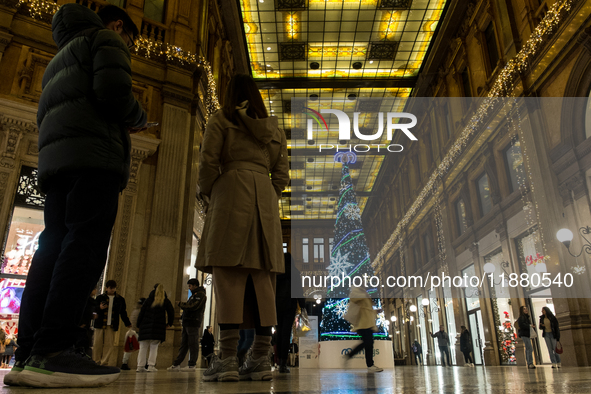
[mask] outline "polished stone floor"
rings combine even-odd
[[[118,381],[104,388],[90,389],[46,390],[3,386],[0,390],[0,394],[30,392],[41,393],[50,392],[55,393],[64,391],[70,393],[84,392],[86,394],[151,394],[184,393],[310,393],[348,394],[353,393],[537,393],[591,393],[591,368],[565,368],[554,370],[547,366],[542,366],[530,371],[523,367],[450,367],[452,368],[404,366],[374,374],[369,374],[364,370],[300,370],[292,368],[292,374],[276,374],[272,382],[205,383],[200,380],[203,369],[193,373],[172,373],[164,371],[138,374],[133,371],[124,371]],[[0,378],[6,373],[1,371]]]

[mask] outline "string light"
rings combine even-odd
[[[205,106],[209,115],[218,110],[220,106],[217,94],[217,89],[211,66],[211,65],[204,57],[195,55],[190,52],[186,52],[180,47],[165,43],[158,42],[144,37],[140,35],[135,41],[136,45],[134,49],[136,54],[143,54],[145,58],[153,60],[163,60],[167,62],[175,62],[181,65],[194,65],[204,70],[206,74],[208,83],[207,92],[208,90]],[[46,16],[52,17],[56,13],[60,6],[52,1],[46,0],[20,0],[15,7],[19,8],[24,7],[29,11],[29,16],[35,19],[42,19]]]
[[[484,123],[488,115],[502,103],[501,97],[508,97],[514,92],[514,80],[528,68],[530,61],[543,45],[545,36],[551,33],[561,22],[563,15],[569,12],[574,0],[564,0],[553,4],[531,35],[520,51],[514,58],[509,60],[505,66],[500,72],[489,92],[488,97],[484,99],[475,114],[461,132],[458,138],[445,156],[440,164],[431,175],[423,188],[392,234],[374,259],[374,265],[380,265],[387,253],[397,244],[402,232],[428,200],[437,190],[437,183],[451,168],[471,139]],[[534,193],[533,185],[529,184],[533,195]],[[525,151],[521,151],[523,155],[528,160]],[[537,213],[539,220],[539,209]]]

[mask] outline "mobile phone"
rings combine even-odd
[[[159,123],[157,122],[148,122],[146,125],[146,127],[153,127],[159,125]]]

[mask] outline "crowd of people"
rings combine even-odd
[[[560,342],[560,331],[558,321],[554,314],[549,307],[544,306],[540,312],[538,328],[541,333],[547,348],[553,368],[562,368],[560,353],[562,353],[562,346]],[[535,369],[532,340],[538,337],[536,328],[529,314],[529,309],[525,306],[521,306],[519,310],[520,314],[514,325],[517,337],[521,339],[524,345],[525,351],[526,364],[529,369]],[[473,352],[473,342],[471,333],[465,326],[461,326],[460,341],[460,350],[464,357],[464,365],[468,367],[474,367]],[[430,333],[432,338],[436,338],[441,357],[441,365],[445,367],[447,358],[447,366],[451,366],[449,354],[449,335],[446,333],[443,324],[440,329],[436,334]],[[416,338],[411,345],[411,349],[414,356],[415,365],[419,366],[423,364],[423,349],[419,341]]]

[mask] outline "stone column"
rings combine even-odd
[[[490,301],[483,292],[483,290],[479,289],[480,306],[483,326],[481,329],[483,330],[485,342],[483,352],[484,364],[489,366],[494,365],[499,365],[499,357],[498,353],[495,349],[496,336],[494,333],[494,319],[492,319],[492,315]],[[475,271],[475,275],[481,278],[483,274],[482,267],[483,266],[479,252],[478,244],[474,243],[470,248],[473,256],[473,260]]]

